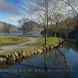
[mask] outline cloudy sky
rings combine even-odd
[[[35,21],[40,21],[38,20],[41,14],[42,16],[44,13],[44,9],[43,4],[44,0],[0,0],[0,21],[6,22],[12,24],[20,26],[19,25],[18,20],[22,19],[24,17],[31,19]],[[48,0],[50,12],[54,7],[56,11],[61,13],[67,16],[67,15],[70,16],[71,16],[75,13],[71,11],[71,7],[65,4],[65,2],[61,0]],[[78,0],[70,0],[71,5],[77,10],[78,4],[77,5],[78,1]]]

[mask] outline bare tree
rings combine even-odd
[[[74,6],[72,4],[70,0],[61,0],[65,2],[65,4],[66,4],[71,7],[72,11],[73,11],[74,17],[78,15],[78,13]],[[69,27],[67,25],[67,29],[66,38],[68,38]]]
[[[21,28],[23,35],[25,34],[26,30],[26,22],[30,19],[28,19],[24,17],[22,19],[18,21],[21,27]]]
[[[18,21],[21,27],[21,29],[24,36],[25,29],[24,31],[24,22],[25,22],[24,18]]]
[[[72,4],[70,0],[61,0],[59,1],[64,1],[65,3],[66,4],[71,7],[72,10],[74,14],[74,16],[77,16],[78,13],[74,6]]]

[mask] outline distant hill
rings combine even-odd
[[[16,32],[18,30],[16,26],[6,23],[2,22],[0,22],[0,32],[3,33]]]

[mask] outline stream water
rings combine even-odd
[[[46,54],[46,58],[44,61],[44,55],[41,55],[33,56],[29,59],[23,60],[23,62],[19,64],[13,65],[8,68],[4,69],[0,69],[0,78],[37,78],[39,77],[39,78],[43,78],[44,77],[40,77],[39,76],[40,74],[44,73],[45,71],[43,70],[45,66],[45,61],[46,63],[47,69],[50,68],[56,68],[51,70],[50,70],[46,73],[48,73],[47,76],[45,75],[46,77],[45,78],[68,78],[66,77],[71,78],[78,78],[78,73],[77,75],[78,71],[78,51],[73,48],[69,47],[70,48],[63,47],[65,48],[60,48],[60,51],[64,54],[65,58],[69,64],[69,66],[71,70],[70,73],[69,71],[67,77],[64,76],[66,75],[64,71],[59,71],[61,70],[57,71],[53,71],[60,67],[64,67],[64,58],[63,56],[59,54],[58,50],[55,51],[55,50],[51,52],[47,55]],[[37,76],[37,77],[33,77],[35,76],[33,75],[37,75]],[[40,73],[39,75],[36,74],[38,73],[36,72]],[[41,69],[38,68],[40,67]],[[37,68],[38,70],[35,69]]]

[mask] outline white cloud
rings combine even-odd
[[[21,6],[24,7],[26,10],[22,10],[22,8],[20,8],[21,10],[20,10],[21,15],[16,15],[15,17],[14,15],[12,17],[9,17],[4,19],[0,19],[9,23],[11,23],[16,25],[18,25],[18,21],[19,19],[22,19],[25,14],[25,17],[31,19],[35,21],[38,22],[40,20],[40,15],[44,15],[44,7],[40,5],[42,5],[42,3],[41,0],[39,0],[39,1],[38,0],[29,0],[31,2],[28,4],[29,5],[29,7],[26,7],[26,6]],[[58,0],[48,0],[49,1],[49,10],[53,9],[54,8],[56,10],[56,12],[59,12],[65,15],[66,14],[66,16],[73,16],[73,13],[71,7],[64,3],[63,1],[58,1]],[[77,7],[78,7],[77,1],[78,2],[78,0],[71,0],[71,3],[72,3],[73,7],[75,7],[77,11]],[[0,3],[3,2],[4,0],[0,0]],[[25,0],[24,0],[25,1]],[[38,1],[38,2],[37,1]],[[52,12],[53,12],[53,11]]]
[[[14,24],[12,25],[17,25],[18,26],[19,25],[18,20],[22,19],[23,16],[9,16],[9,17],[2,19],[1,20],[1,21],[5,21],[7,23]]]

